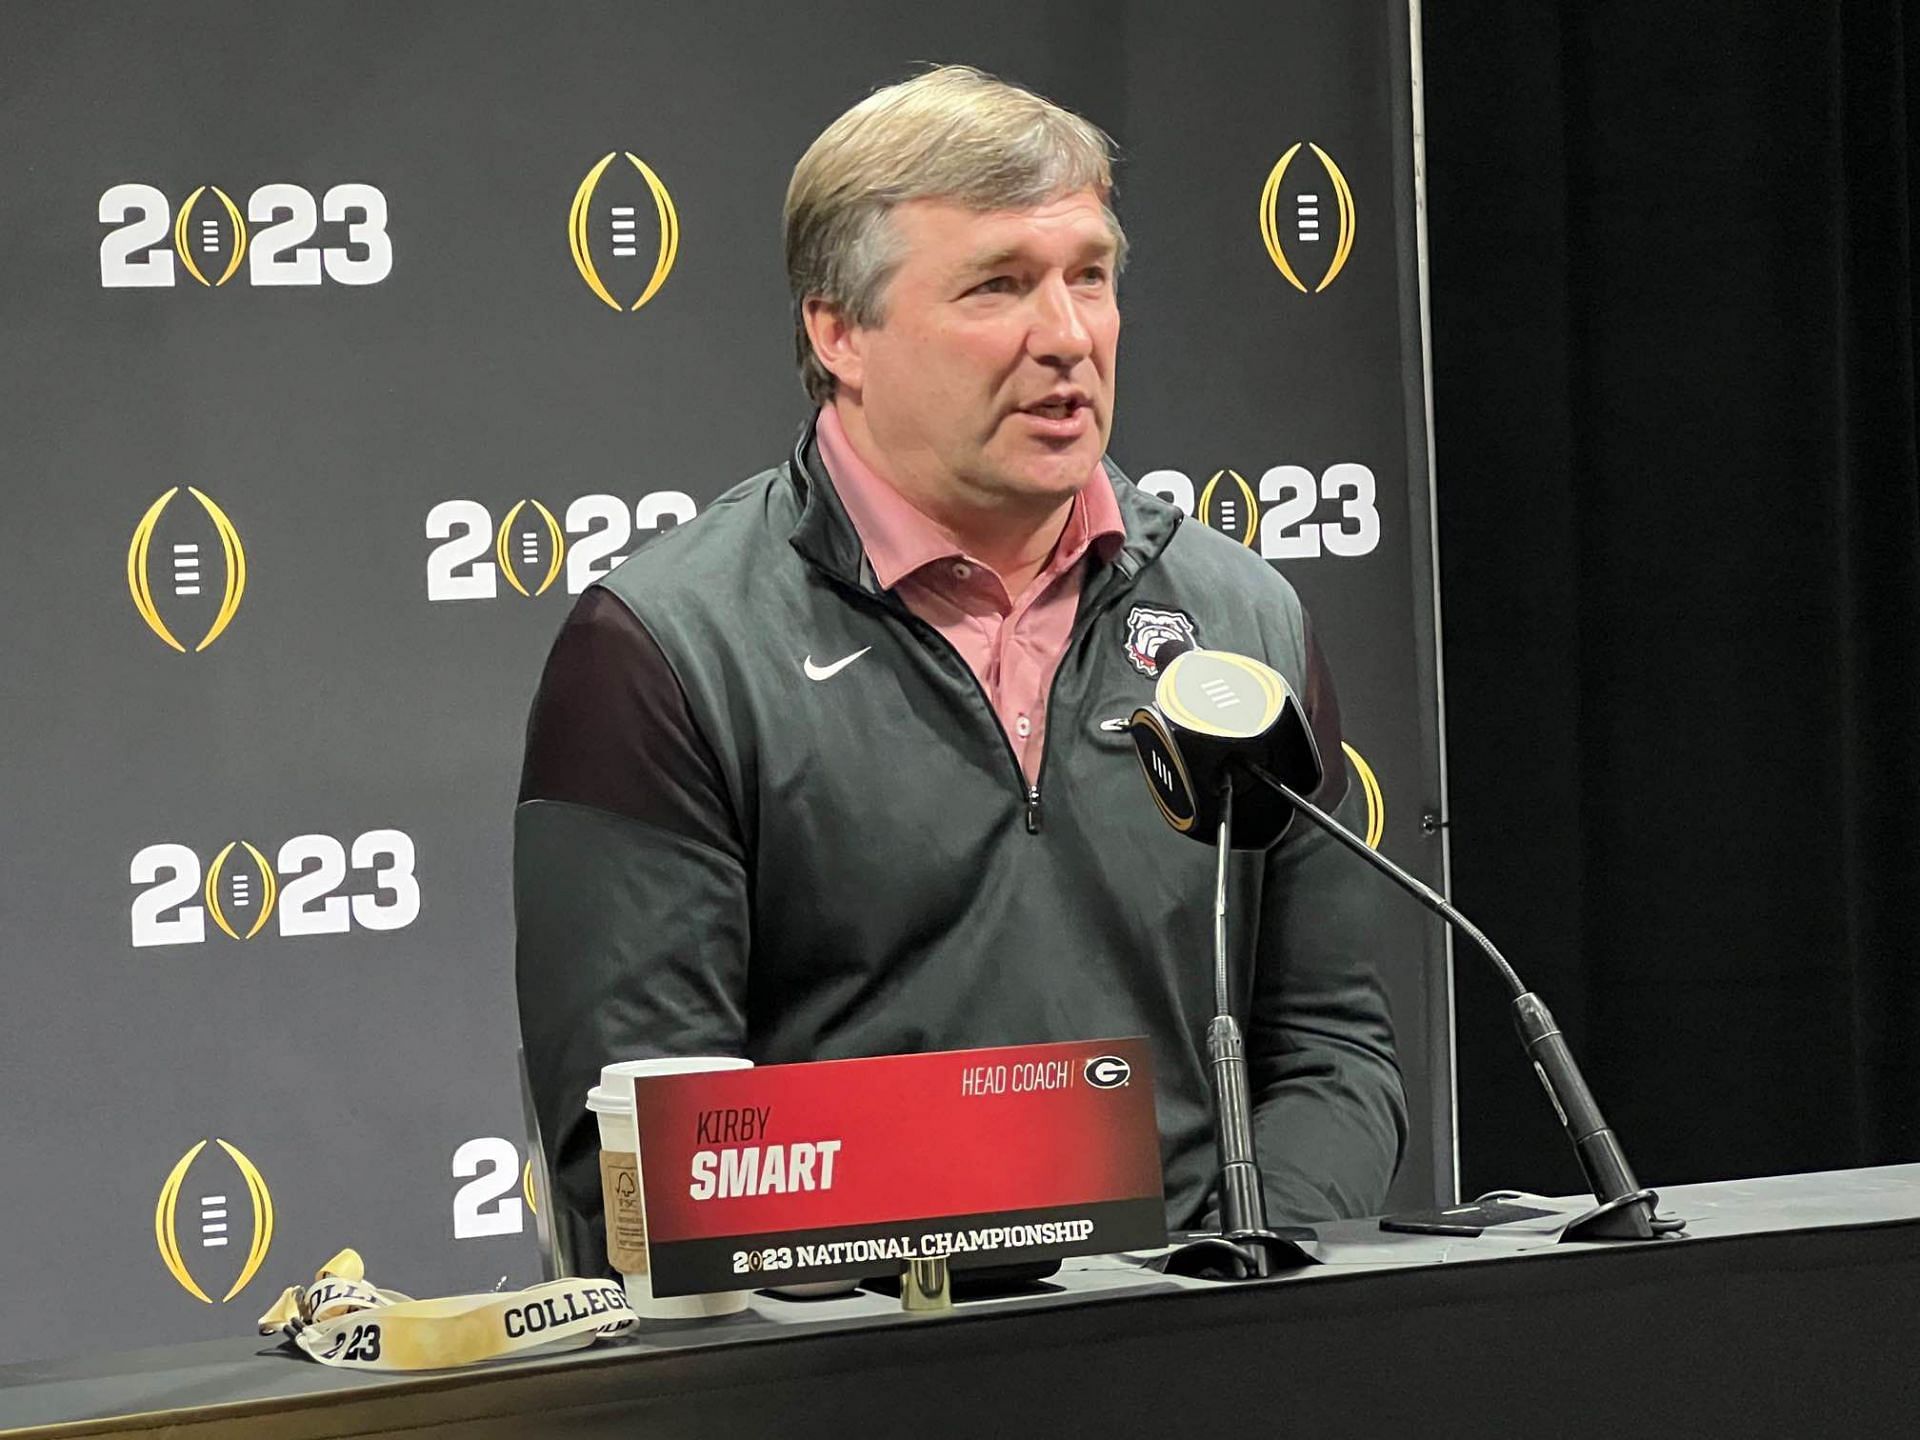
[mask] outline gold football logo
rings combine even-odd
[[[245,254],[248,241],[247,227],[235,202],[218,186],[203,186],[193,191],[178,211],[173,230],[174,249],[181,262],[192,276],[204,286],[216,287],[225,285],[237,271]],[[197,229],[191,221],[196,204],[210,187],[222,205],[227,217],[229,232],[223,247],[218,218],[211,217],[202,221]],[[194,256],[196,238],[201,252],[212,254],[223,248],[228,252],[225,267],[217,280],[209,280]]]
[[[154,599],[151,552],[157,525],[181,487],[175,486],[163,493],[147,510],[134,530],[127,556],[127,583],[137,612],[154,634],[176,651],[185,653],[186,648],[164,620]],[[197,488],[186,487],[211,522],[220,547],[223,578],[219,605],[194,653],[206,650],[227,629],[240,605],[247,584],[245,552],[234,526],[220,506]],[[207,587],[203,584],[201,542],[179,541],[171,544],[170,584],[174,597],[199,597]]]
[[[1285,279],[1300,293],[1319,293],[1331,286],[1346,265],[1354,243],[1355,206],[1351,188],[1339,167],[1326,151],[1312,142],[1296,142],[1279,158],[1268,175],[1260,197],[1258,217],[1262,239],[1268,255]],[[1323,199],[1318,189],[1288,191],[1285,184],[1289,169],[1304,143],[1319,161],[1331,191],[1336,224],[1331,259],[1311,291],[1292,263],[1306,247],[1324,244],[1321,222]],[[1291,199],[1291,224],[1283,224],[1281,212],[1283,193]],[[1286,238],[1292,238],[1294,254],[1290,255]]]
[[[1250,548],[1255,547],[1260,521],[1259,505],[1253,487],[1236,471],[1229,468],[1215,472],[1202,490],[1196,509],[1199,521]],[[1230,482],[1231,488],[1224,494],[1218,493],[1223,480]]]
[[[550,588],[560,573],[566,550],[565,535],[559,522],[551,510],[538,500],[523,499],[514,504],[499,525],[496,536],[495,552],[500,572],[514,590],[526,597],[543,594]],[[530,567],[537,567],[540,548],[540,532],[529,525],[521,534],[516,545],[513,536],[514,523],[529,503],[544,522],[548,566],[535,588],[530,591],[517,574],[516,557]]]
[[[569,214],[569,239],[573,260],[583,280],[594,294],[614,310],[638,311],[656,295],[672,270],[679,245],[679,221],[669,192],[653,169],[630,151],[623,154],[644,181],[658,217],[658,236],[654,267],[637,299],[625,307],[613,296],[601,275],[591,247],[589,218],[595,196],[605,174],[620,152],[609,152],[592,167],[576,190]],[[611,255],[617,259],[637,258],[638,254],[636,204],[611,206]]]
[[[1367,826],[1364,838],[1370,848],[1378,849],[1384,833],[1385,809],[1383,792],[1375,773],[1357,749],[1343,741],[1342,749],[1361,782],[1367,805]]]
[[[177,1214],[180,1196],[190,1171],[208,1143],[204,1138],[190,1147],[179,1159],[163,1182],[154,1211],[155,1238],[164,1266],[185,1291],[207,1304],[215,1303],[188,1266],[180,1237]],[[252,1218],[248,1251],[238,1273],[219,1303],[234,1299],[255,1276],[265,1258],[273,1237],[274,1213],[270,1192],[254,1163],[234,1145],[217,1137],[214,1142],[230,1158],[247,1190]],[[228,1247],[230,1233],[228,1196],[222,1192],[197,1195],[199,1211],[197,1248],[204,1251]]]
[[[274,870],[260,850],[247,841],[229,841],[207,869],[203,893],[208,913],[222,931],[232,939],[252,939],[265,926],[273,911],[278,895],[278,884]],[[257,913],[243,937],[229,920],[222,903],[222,882],[225,877],[236,909],[254,908],[253,888],[256,878],[259,887]],[[242,846],[254,862],[255,873],[252,877],[238,867],[230,877],[225,875],[228,858],[237,846]]]

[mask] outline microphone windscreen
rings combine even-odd
[[[1221,651],[1185,650],[1164,667],[1154,695],[1157,705],[1180,729],[1223,740],[1253,740],[1265,735],[1278,719],[1290,696],[1284,679],[1270,667],[1244,656]]]
[[[1275,789],[1255,779],[1248,765],[1257,764],[1302,794],[1318,789],[1322,772],[1316,743],[1301,705],[1278,672],[1256,660],[1227,652],[1186,649],[1163,668],[1153,704],[1137,710],[1128,725],[1144,775],[1162,815],[1176,831],[1210,844],[1216,839],[1226,791],[1233,795],[1232,845],[1238,849],[1265,849],[1279,840],[1293,818],[1293,808]]]

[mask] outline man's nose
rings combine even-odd
[[[1034,309],[1029,345],[1036,360],[1069,369],[1088,357],[1092,348],[1091,334],[1063,277],[1053,277],[1030,292]]]

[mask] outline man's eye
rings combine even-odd
[[[1081,273],[1080,278],[1083,284],[1099,285],[1104,283],[1108,277],[1107,272],[1104,267],[1095,266],[1088,268]]]
[[[974,289],[975,293],[1010,293],[1015,289],[1016,283],[1013,277],[1004,275],[993,277],[976,285]]]

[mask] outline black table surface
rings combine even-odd
[[[1194,1434],[1209,1430],[1335,1435],[1894,1435],[1920,1432],[1920,1165],[1671,1187],[1661,1209],[1687,1218],[1687,1238],[1643,1243],[1555,1244],[1550,1220],[1463,1240],[1384,1233],[1369,1221],[1317,1227],[1316,1264],[1266,1282],[1230,1285],[1164,1276],[1137,1255],[1070,1260],[1052,1284],[923,1318],[872,1292],[808,1303],[757,1295],[746,1315],[693,1322],[645,1322],[634,1335],[568,1354],[421,1375],[329,1369],[251,1337],[0,1368],[0,1425],[4,1434],[323,1437],[336,1435],[599,1436]]]

